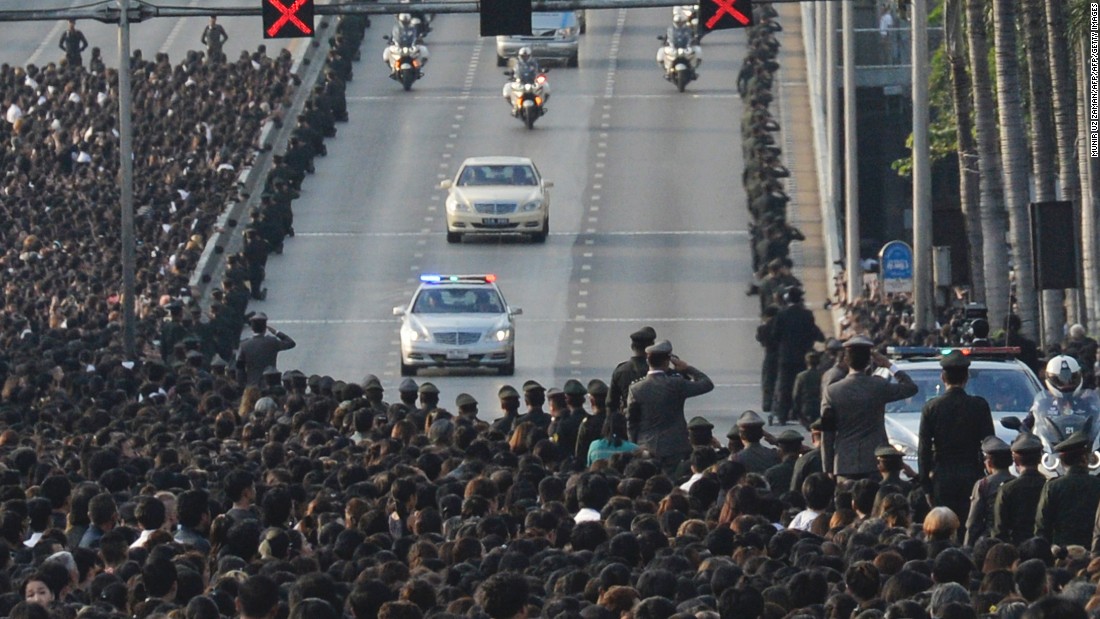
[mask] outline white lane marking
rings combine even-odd
[[[608,70],[605,84],[604,97],[610,98],[614,95],[618,56],[621,39],[625,24],[627,12],[626,9],[620,9],[617,18],[615,31],[612,38],[609,53],[609,59]]]
[[[588,233],[600,236],[723,236],[748,237],[748,232],[740,230],[665,230],[661,231],[609,231]],[[329,238],[350,237],[359,238],[391,238],[418,237],[426,235],[436,236],[438,234],[430,231],[412,232],[363,232],[344,231],[340,232],[296,232],[296,238]],[[566,235],[570,236],[578,234],[577,232],[551,232],[551,235]]]
[[[558,319],[544,318],[534,318],[526,316],[521,320],[525,323],[556,325],[566,323],[611,324],[634,323],[640,322],[647,323],[681,323],[712,324],[749,322],[754,323],[759,321],[759,317],[689,317],[649,318],[627,317],[590,318],[583,315],[579,315],[573,318],[562,318]],[[401,321],[396,318],[309,319],[279,319],[274,321],[280,324],[290,324],[307,326],[320,325],[337,325],[341,324],[352,325],[395,324]],[[574,333],[583,333],[585,328],[578,326],[574,328]]]
[[[440,101],[463,100],[495,100],[500,98],[500,94],[472,94],[468,95],[458,94],[414,94],[406,96],[392,95],[375,95],[347,96],[347,102],[352,103],[387,101],[407,101],[407,99]],[[648,100],[675,99],[679,101],[698,100],[712,100],[739,99],[738,93],[715,92],[711,93],[703,92],[693,93],[641,93],[619,94],[614,95],[617,102],[624,100]],[[588,100],[603,99],[606,95],[579,93],[555,93],[555,100],[579,99]],[[609,125],[601,125],[601,128],[609,128]]]

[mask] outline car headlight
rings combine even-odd
[[[534,201],[527,202],[522,205],[520,210],[524,212],[529,212],[538,210],[542,207],[543,203],[539,199]]]
[[[412,342],[422,341],[426,341],[430,340],[430,334],[422,327],[417,326],[410,323],[406,323],[402,325],[401,333],[401,337]]]
[[[502,342],[506,341],[510,338],[511,334],[511,328],[501,328],[494,331],[492,335],[498,342]]]
[[[471,212],[470,205],[463,201],[453,200],[448,200],[447,207],[453,212]]]

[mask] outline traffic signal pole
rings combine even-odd
[[[933,272],[930,152],[929,113],[928,109],[929,89],[928,19],[927,0],[911,0],[911,68],[913,144],[912,148],[913,166],[913,283],[914,329],[929,329],[935,326],[935,303],[932,276]]]

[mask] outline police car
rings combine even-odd
[[[400,330],[401,376],[415,375],[421,367],[487,367],[496,369],[501,375],[513,375],[515,368],[515,340],[514,317],[522,313],[521,308],[509,306],[498,288],[495,274],[471,275],[422,274],[418,289],[407,306],[394,307],[393,314],[402,318]]]
[[[1011,445],[1018,432],[1002,425],[1000,421],[1007,417],[1026,418],[1036,394],[1042,390],[1042,385],[1031,369],[1014,357],[1020,352],[1018,347],[972,347],[950,348],[924,347],[888,347],[887,354],[893,358],[899,369],[905,371],[920,389],[914,397],[887,404],[885,419],[887,433],[890,443],[904,454],[904,461],[917,470],[921,411],[926,402],[942,394],[946,389],[941,380],[940,357],[956,349],[970,359],[970,377],[966,387],[967,393],[982,397],[989,403],[997,436]]]

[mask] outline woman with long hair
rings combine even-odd
[[[587,457],[587,466],[591,466],[596,460],[606,459],[615,453],[632,452],[640,447],[627,439],[627,423],[625,415],[618,413],[609,413],[604,424],[602,438],[598,439],[590,444]]]

